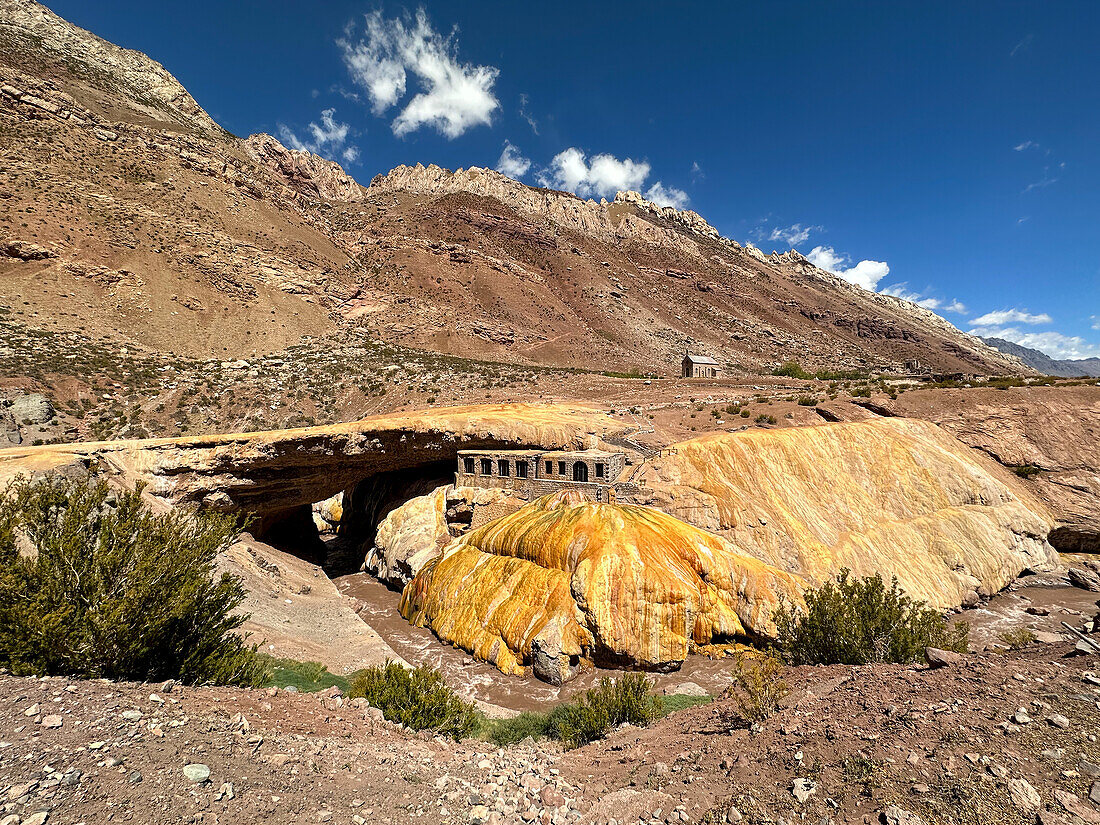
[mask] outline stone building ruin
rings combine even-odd
[[[525,450],[475,450],[459,451],[455,479],[455,487],[485,487],[511,490],[525,498],[532,499],[566,488],[579,490],[593,501],[610,502],[615,500],[620,477],[626,465],[626,453],[592,449],[580,451],[551,451],[529,449]]]

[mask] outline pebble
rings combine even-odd
[[[1018,725],[1024,725],[1028,724],[1032,721],[1030,716],[1024,707],[1020,707],[1011,719]]]
[[[138,710],[126,710],[120,714],[122,719],[126,721],[139,721],[143,716],[142,712]]]
[[[30,706],[24,710],[24,716],[30,717],[37,716],[40,711],[40,705],[37,703],[35,703]]]
[[[1056,714],[1049,717],[1047,721],[1054,726],[1063,729],[1069,728],[1070,722],[1066,716],[1060,714]]]
[[[39,811],[22,820],[22,825],[43,825],[48,821],[49,815],[49,811]]]
[[[794,778],[792,785],[792,793],[799,803],[805,803],[816,791],[816,785],[811,779],[805,778]]]
[[[63,724],[63,719],[60,715],[52,714],[44,717],[41,723],[42,727],[52,729],[60,728]]]

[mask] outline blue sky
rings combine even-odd
[[[167,66],[221,125],[241,136],[263,130],[341,161],[362,183],[400,163],[500,167],[520,179],[610,198],[624,185],[699,212],[725,234],[769,251],[793,248],[862,285],[923,301],[963,329],[998,334],[1063,358],[1100,355],[1100,2],[907,2],[519,3],[434,0],[421,6],[354,2],[111,0],[46,0],[52,10],[114,42],[146,52]]]

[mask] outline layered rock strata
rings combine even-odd
[[[1000,590],[1025,570],[1047,570],[1057,565],[1057,555],[1046,539],[1054,522],[1046,508],[1017,485],[1009,486],[1000,470],[934,424],[913,419],[892,418],[809,427],[705,436],[680,444],[645,469],[646,491],[637,499],[728,539],[745,553],[818,584],[846,567],[858,575],[895,576],[908,594],[941,609],[955,608],[965,601]]]

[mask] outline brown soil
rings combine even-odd
[[[686,822],[875,821],[893,804],[935,823],[1032,823],[1037,811],[1027,806],[1025,780],[1039,797],[1044,822],[1096,822],[1100,806],[1088,800],[1100,769],[1100,683],[1097,657],[1068,658],[1070,645],[1034,645],[1019,654],[970,656],[967,663],[938,670],[901,666],[795,668],[784,674],[791,691],[780,710],[753,730],[729,730],[726,720],[732,699],[680,712],[647,729],[621,728],[604,741],[562,755],[555,746],[516,746],[500,751],[478,742],[453,743],[415,735],[371,719],[371,711],[332,698],[275,691],[180,687],[0,677],[0,783],[5,813],[29,819],[35,811],[49,811],[49,822],[382,822]],[[210,781],[194,784],[182,773],[185,765],[198,762],[210,767]],[[815,791],[801,804],[791,793],[795,779],[810,780]],[[1032,721],[1011,721],[1021,707]],[[135,709],[143,715],[134,721],[121,715]]]

